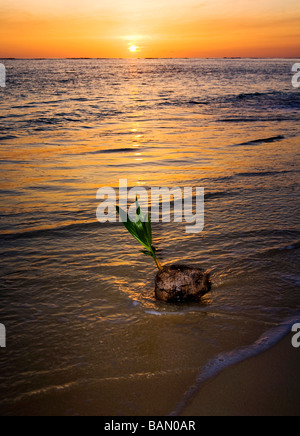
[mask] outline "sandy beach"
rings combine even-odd
[[[300,349],[293,348],[291,344],[292,334],[290,334],[274,347],[258,356],[254,357],[228,369],[202,387],[183,411],[182,416],[298,416],[300,412],[300,380],[299,376],[300,358]]]

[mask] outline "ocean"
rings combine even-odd
[[[300,318],[300,268],[299,183],[300,93],[292,85],[292,66],[298,60],[284,59],[69,59],[65,60],[1,60],[6,69],[6,88],[0,88],[0,246],[1,266],[0,322],[6,326],[7,348],[0,348],[0,413],[8,415],[135,415],[162,416],[179,413],[210,362],[234,362],[241,348],[249,358],[260,338],[267,334],[269,345],[282,335],[282,326]],[[205,187],[205,228],[200,234],[187,234],[183,223],[153,223],[154,238],[162,264],[184,263],[197,265],[210,272],[214,288],[201,302],[181,305],[156,302],[154,295],[155,264],[140,252],[140,247],[120,224],[98,222],[96,192],[101,187],[119,187],[119,179],[127,179],[129,187]]]

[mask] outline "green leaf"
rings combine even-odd
[[[144,222],[145,220],[144,214],[143,213],[140,207],[137,196],[136,199],[136,221]]]
[[[152,228],[150,216],[148,213],[147,218],[144,224],[145,226],[145,230],[147,234],[148,241],[150,246],[152,245],[152,240],[153,242],[152,235]]]
[[[142,224],[141,222],[136,222],[138,223],[132,221],[127,213],[118,206],[116,206],[117,211],[118,213],[121,217],[123,221],[123,224],[130,234],[142,245],[146,248],[148,249],[149,246],[148,241],[145,235]],[[127,221],[126,223],[125,219],[126,217]]]
[[[152,229],[150,216],[148,213],[145,217],[139,205],[138,198],[136,198],[136,216],[135,221],[132,221],[128,214],[118,206],[115,207],[122,220],[123,224],[128,231],[146,250],[141,250],[142,253],[153,258],[160,270],[162,268],[157,259],[156,254],[156,250],[152,243],[153,242]]]

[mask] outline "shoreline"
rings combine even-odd
[[[288,333],[284,338],[270,348],[259,354],[227,368],[213,378],[204,383],[182,409],[180,416],[300,416],[300,379],[298,375],[300,364],[300,348],[292,348],[292,338],[295,333]]]

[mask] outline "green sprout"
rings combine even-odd
[[[125,227],[128,231],[144,248],[144,250],[141,250],[142,253],[153,258],[155,262],[158,269],[162,270],[163,268],[157,258],[156,252],[156,248],[152,245],[153,243],[152,231],[151,220],[149,214],[145,217],[141,209],[137,197],[136,199],[136,216],[135,221],[132,221],[127,213],[122,209],[118,206],[116,206],[117,211],[120,216]]]

